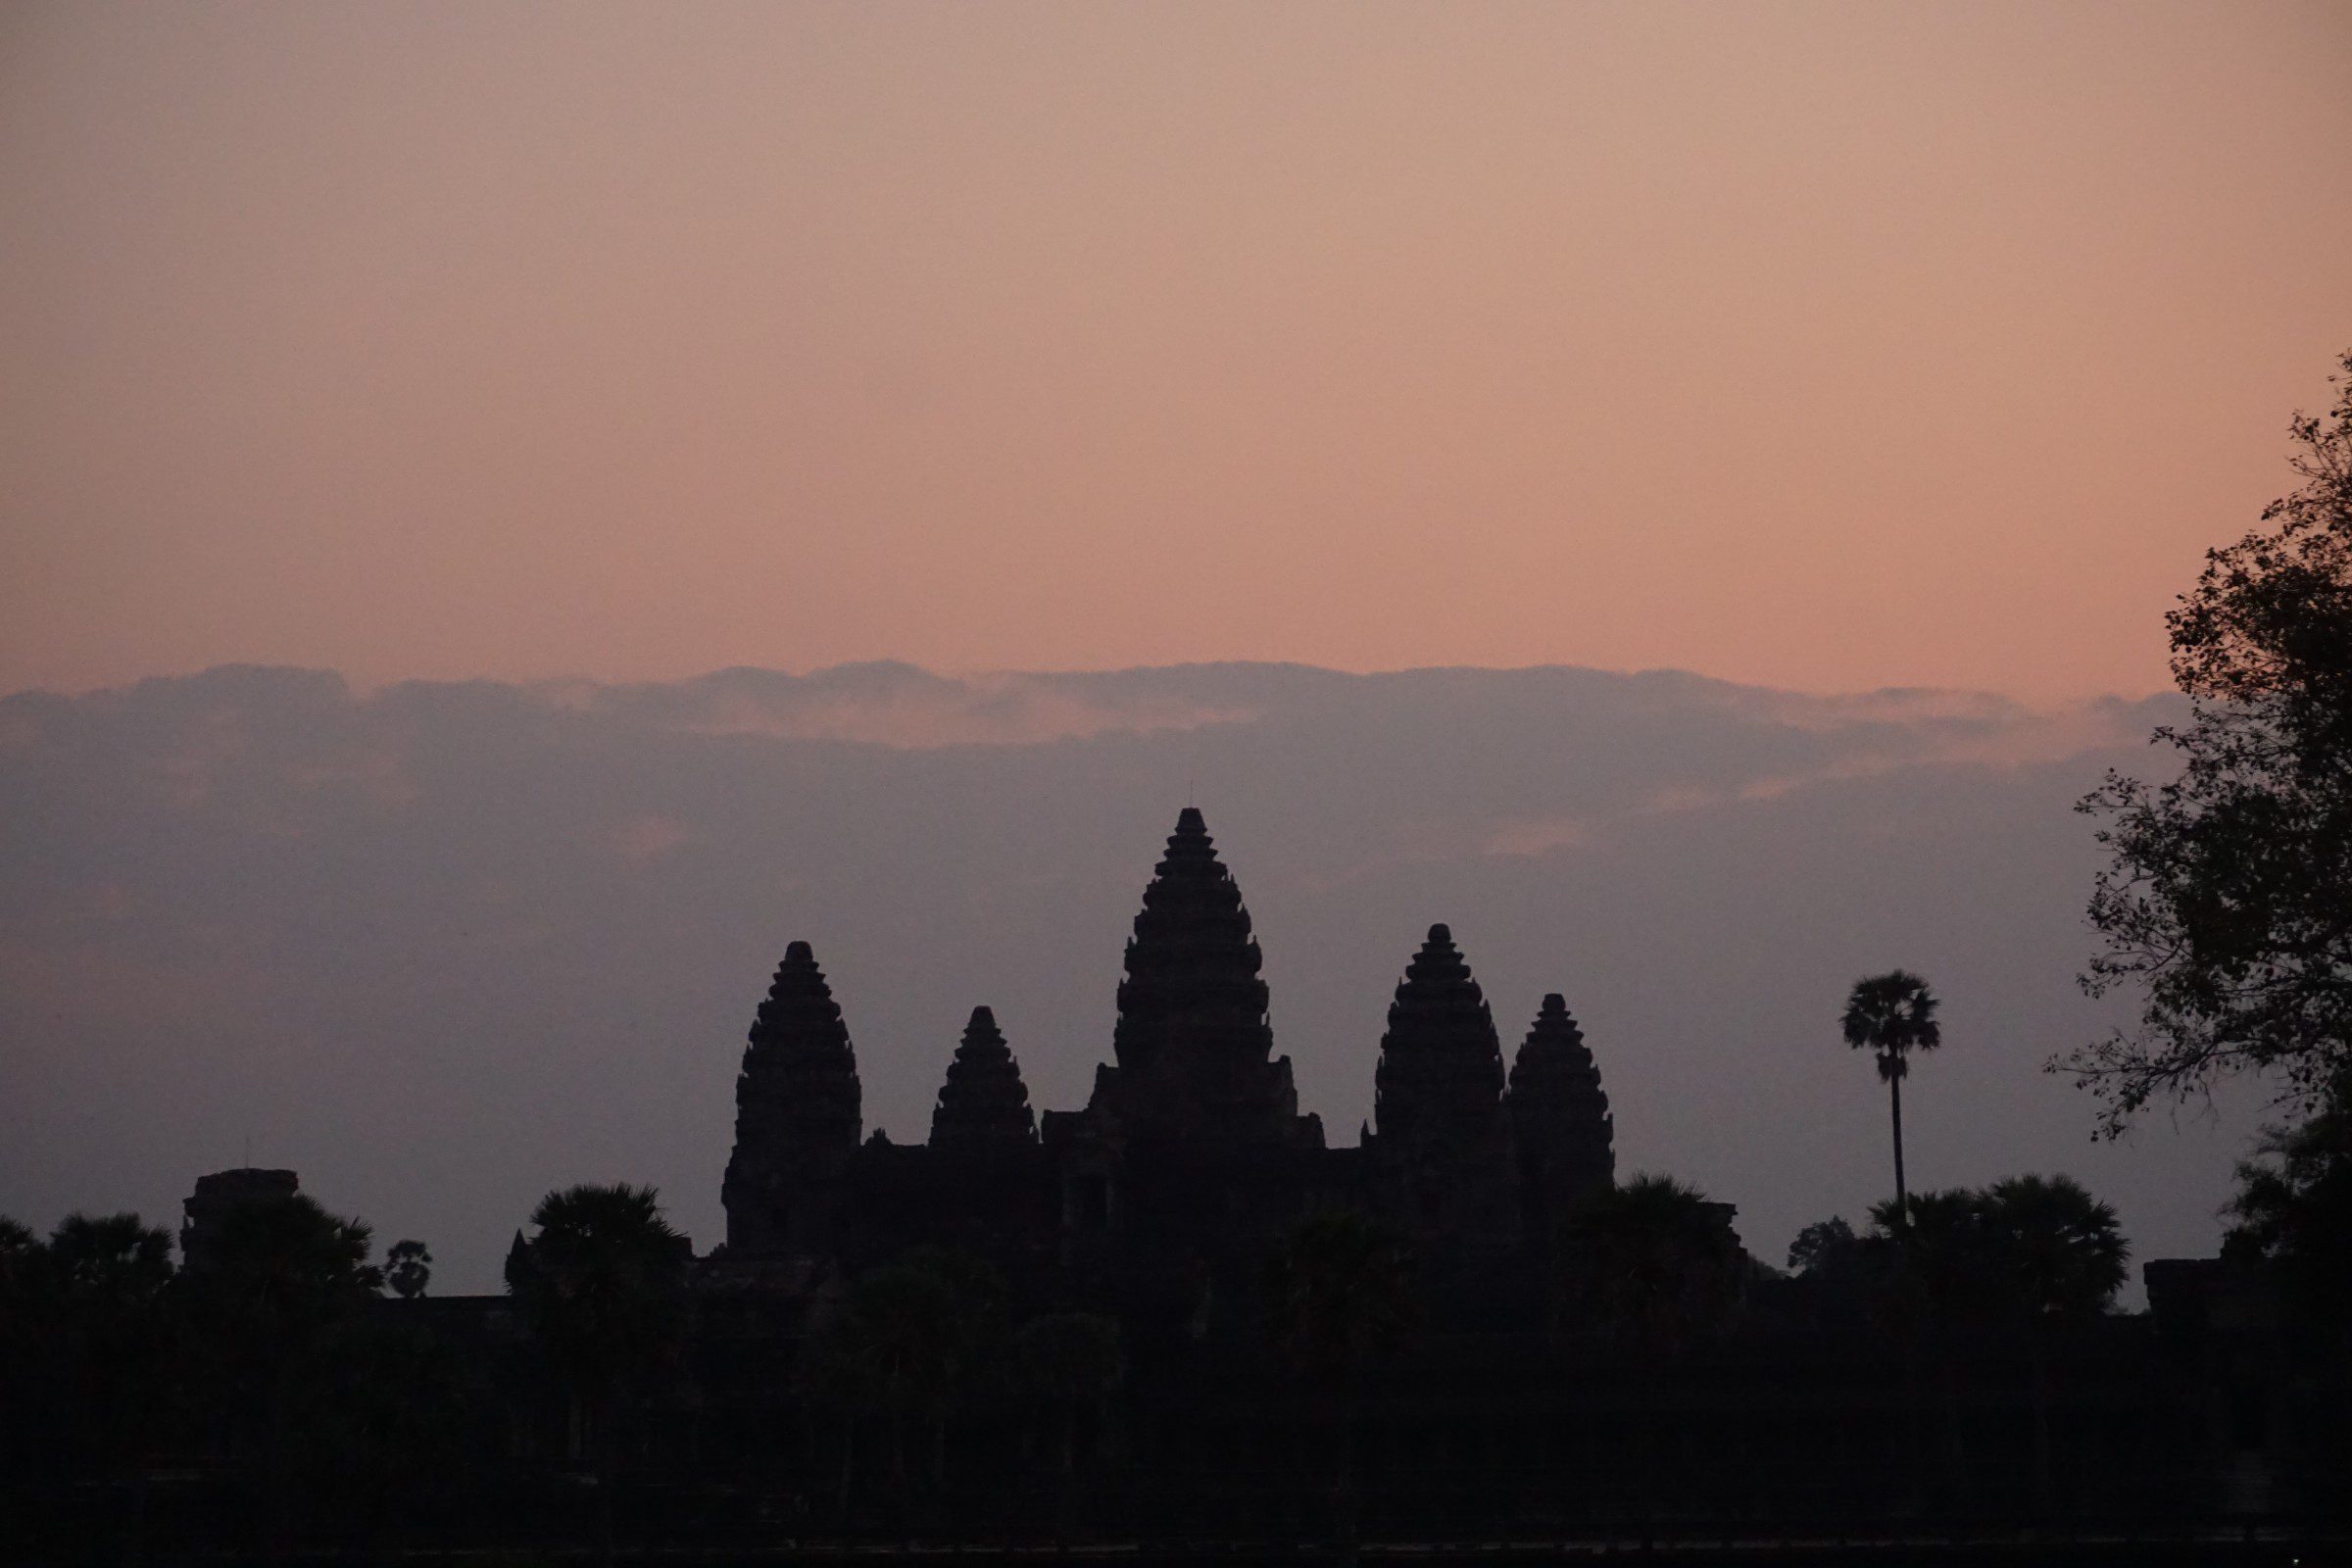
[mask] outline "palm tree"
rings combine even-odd
[[[1925,1192],[1872,1205],[1873,1228],[1860,1244],[1877,1311],[1896,1336],[1902,1348],[1912,1487],[1922,1490],[1938,1463],[1932,1455],[1932,1427],[1940,1439],[1940,1467],[1950,1488],[1961,1487],[1968,1469],[1968,1452],[1960,1411],[1961,1383],[1954,1353],[1962,1328],[1977,1326],[1997,1313],[2000,1274],[1986,1235],[1982,1195],[1966,1189]],[[1925,1388],[1932,1376],[1936,1396],[1932,1408]]]
[[[1339,1210],[1310,1215],[1290,1227],[1280,1239],[1266,1270],[1265,1295],[1270,1338],[1302,1379],[1332,1396],[1338,1411],[1338,1445],[1334,1468],[1334,1525],[1341,1559],[1352,1561],[1355,1545],[1353,1433],[1357,1381],[1364,1367],[1406,1329],[1412,1313],[1411,1265],[1396,1236],[1381,1222],[1357,1211]]]
[[[1743,1254],[1730,1226],[1728,1207],[1710,1202],[1701,1191],[1663,1175],[1642,1174],[1592,1197],[1569,1216],[1562,1229],[1562,1260],[1569,1273],[1566,1294],[1585,1319],[1596,1321],[1634,1351],[1627,1359],[1642,1403],[1647,1404],[1661,1364],[1677,1350],[1722,1326],[1737,1303],[1742,1282]],[[1641,1506],[1646,1519],[1654,1504],[1657,1462],[1654,1443],[1645,1437],[1634,1444]]]
[[[368,1263],[372,1232],[366,1222],[335,1217],[305,1194],[239,1203],[211,1222],[201,1253],[190,1256],[173,1283],[183,1293],[199,1337],[210,1341],[228,1390],[231,1421],[258,1427],[266,1504],[263,1520],[273,1556],[284,1546],[289,1430],[298,1388],[334,1330],[361,1310],[382,1282],[381,1270]]]
[[[125,1558],[137,1558],[145,1502],[145,1465],[139,1462],[172,1359],[168,1296],[172,1276],[170,1234],[129,1212],[95,1218],[76,1213],[59,1223],[43,1255],[51,1325],[49,1348],[60,1362],[74,1416],[96,1473],[111,1487],[123,1470],[136,1466],[130,1498],[122,1515]]]
[[[1984,1193],[1984,1224],[2015,1302],[2035,1319],[2093,1317],[2106,1311],[2127,1278],[2130,1251],[2112,1206],[2096,1200],[2071,1177],[2019,1176],[1997,1182]]]
[[[1851,1048],[1875,1052],[1880,1078],[1890,1087],[1896,1194],[1899,1214],[1907,1203],[1902,1148],[1900,1085],[1908,1070],[1908,1056],[1912,1052],[1934,1050],[1941,1043],[1936,1015],[1938,1002],[1923,977],[1898,969],[1855,982],[1840,1019],[1844,1039]]]
[[[1741,1253],[1723,1207],[1709,1201],[1699,1190],[1663,1175],[1642,1174],[1595,1196],[1570,1216],[1564,1228],[1567,1257],[1573,1259],[1575,1294],[1587,1312],[1650,1358],[1662,1355],[1722,1324],[1740,1292]]]
[[[610,1561],[612,1547],[612,1490],[620,1396],[625,1384],[662,1362],[683,1336],[691,1243],[663,1220],[654,1187],[579,1185],[547,1194],[530,1215],[537,1232],[509,1262],[509,1287],[523,1316],[561,1370],[572,1393],[575,1438],[594,1442],[598,1478],[601,1552]]]
[[[1882,1203],[1872,1210],[1877,1228],[1865,1244],[1883,1263],[1889,1308],[1914,1336],[1931,1327],[1945,1341],[1960,1327],[2005,1324],[2022,1327],[2032,1361],[2036,1482],[2045,1507],[2053,1495],[2048,1365],[2050,1334],[2060,1325],[2103,1314],[2124,1282],[2129,1251],[2113,1211],[2069,1177],[2021,1176],[1984,1189],[1919,1193],[1904,1205]],[[1947,1445],[1953,1469],[1962,1466],[1954,1368],[1947,1353],[1937,1358],[1947,1411]]]
[[[2060,1323],[2104,1314],[2127,1276],[2128,1248],[2112,1206],[2096,1200],[2071,1177],[2020,1176],[1998,1182],[1983,1194],[1983,1222],[1989,1250],[1996,1260],[2007,1303],[2024,1314],[2033,1369],[2035,1475],[2038,1497],[2046,1510],[2055,1500],[2049,1388],[2049,1334]]]

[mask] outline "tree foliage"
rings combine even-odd
[[[1799,1231],[1788,1249],[1787,1266],[1790,1272],[1800,1277],[1825,1277],[1839,1276],[1850,1272],[1860,1242],[1849,1223],[1840,1216],[1809,1224]]]
[[[2329,1326],[2339,1339],[2352,1315],[2352,1107],[2338,1097],[2298,1127],[2272,1129],[2257,1157],[2238,1168],[2239,1190],[2229,1211],[2231,1223],[2223,1250],[2225,1258],[2259,1260],[2278,1269],[2291,1308],[2307,1324]]]
[[[1700,1191],[1666,1176],[1642,1174],[1596,1196],[1569,1217],[1562,1231],[1574,1272],[1572,1292],[1585,1313],[1645,1352],[1669,1351],[1725,1326],[1744,1284],[1744,1258],[1724,1206],[1710,1202]]]
[[[1881,1081],[1892,1082],[1908,1075],[1908,1057],[1913,1052],[1935,1050],[1940,1043],[1940,1028],[1936,1016],[1939,1002],[1924,979],[1908,971],[1898,969],[1855,982],[1840,1018],[1841,1034],[1849,1047],[1874,1053]]]
[[[2097,837],[2111,858],[2095,883],[2088,913],[2104,944],[2081,978],[2093,997],[2130,985],[2146,991],[2138,1025],[2060,1056],[2050,1064],[2093,1088],[2106,1103],[2101,1127],[2112,1136],[2152,1100],[2196,1096],[2237,1071],[2266,1071],[2296,1111],[2316,1110],[2352,1056],[2352,352],[2345,353],[2335,405],[2324,416],[2297,415],[2290,424],[2301,486],[2264,509],[2261,528],[2210,554],[2195,585],[2168,615],[2174,678],[2191,704],[2187,722],[2156,729],[2153,740],[2178,754],[2179,776],[2157,784],[2112,772],[2078,808],[2106,821]]]
[[[661,1359],[673,1348],[685,1325],[685,1270],[691,1258],[691,1244],[663,1220],[655,1188],[580,1185],[547,1194],[530,1216],[537,1233],[509,1262],[509,1288],[526,1321],[568,1378],[602,1396],[616,1382]]]
[[[368,1262],[372,1232],[366,1222],[334,1216],[305,1194],[235,1206],[215,1221],[201,1262],[194,1261],[177,1276],[197,1324],[227,1353],[231,1366],[246,1375],[280,1375],[334,1325],[346,1318],[382,1285],[382,1271]]]
[[[2008,1178],[1980,1190],[1958,1189],[1911,1195],[1907,1215],[1889,1201],[1873,1207],[1874,1228],[1862,1243],[1871,1259],[1870,1276],[1889,1317],[1946,1321],[2033,1321],[2098,1316],[2108,1310],[2127,1276],[2128,1248],[2112,1206],[2096,1199],[2070,1176]]]

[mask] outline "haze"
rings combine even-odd
[[[334,667],[367,684],[414,676],[668,678],[738,663],[802,668],[884,655],[946,669],[1098,668],[1196,659],[1290,659],[1358,670],[1431,663],[1669,666],[1805,691],[1951,684],[2050,701],[2163,684],[2161,611],[2214,544],[2285,487],[2283,424],[2352,336],[2352,12],[2338,5],[1593,6],[118,6],[14,5],[0,21],[0,688],[85,689],[237,660]]]

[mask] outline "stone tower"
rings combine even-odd
[[[1017,1064],[994,1018],[991,1007],[975,1006],[950,1065],[934,1110],[929,1143],[933,1149],[954,1153],[977,1153],[1033,1148],[1037,1141],[1035,1119]]]
[[[1185,808],[1145,895],[1126,952],[1113,1043],[1116,1065],[1099,1071],[1094,1109],[1105,1113],[1124,1136],[1200,1146],[1321,1147],[1320,1120],[1299,1116],[1289,1057],[1273,1057],[1267,987],[1260,975],[1262,957],[1237,885],[1219,860],[1200,810]]]
[[[293,1170],[244,1167],[199,1176],[192,1195],[184,1202],[179,1240],[184,1267],[201,1270],[213,1265],[216,1240],[223,1222],[233,1213],[259,1206],[289,1201],[299,1194],[299,1179]]]
[[[831,1251],[844,1173],[861,1133],[860,1087],[847,1026],[808,942],[791,943],[749,1033],[738,1080],[736,1137],[722,1187],[729,1251],[744,1256],[808,1255]]]
[[[1547,994],[1514,1060],[1506,1093],[1532,1235],[1540,1242],[1547,1239],[1558,1220],[1592,1195],[1608,1189],[1613,1181],[1613,1123],[1597,1066],[1560,994]]]
[[[1391,1203],[1433,1238],[1483,1247],[1509,1246],[1519,1239],[1517,1185],[1510,1127],[1503,1105],[1504,1069],[1491,1009],[1446,925],[1433,925],[1395,994],[1376,1070],[1373,1155]]]

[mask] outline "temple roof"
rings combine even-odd
[[[783,1132],[856,1143],[860,1123],[860,1092],[853,1047],[841,1011],[807,941],[792,941],[751,1026],[738,1083],[738,1152],[748,1139]]]
[[[1272,1046],[1266,1021],[1267,989],[1259,974],[1262,956],[1237,884],[1218,858],[1200,810],[1185,807],[1143,899],[1125,954],[1126,976],[1119,988],[1114,1053],[1122,1068],[1150,1070],[1154,1056],[1212,1032],[1264,1060]]]
[[[932,1148],[960,1152],[1031,1147],[1038,1141],[1035,1120],[1017,1063],[988,1005],[974,1007],[949,1068],[933,1113],[930,1141]]]
[[[1607,1099],[1601,1089],[1599,1069],[1560,993],[1544,995],[1537,1016],[1517,1054],[1510,1074],[1510,1095],[1515,1105],[1526,1103],[1599,1117],[1607,1113]]]
[[[1129,1129],[1213,1143],[1320,1143],[1320,1125],[1299,1117],[1288,1059],[1273,1057],[1262,956],[1238,886],[1219,860],[1200,810],[1184,808],[1143,898],[1125,953],[1113,1043],[1117,1074],[1098,1081],[1113,1093],[1101,1106]]]
[[[1486,1131],[1499,1102],[1504,1079],[1499,1044],[1488,1002],[1445,924],[1436,924],[1409,964],[1391,1006],[1376,1074],[1375,1123],[1381,1139]]]

